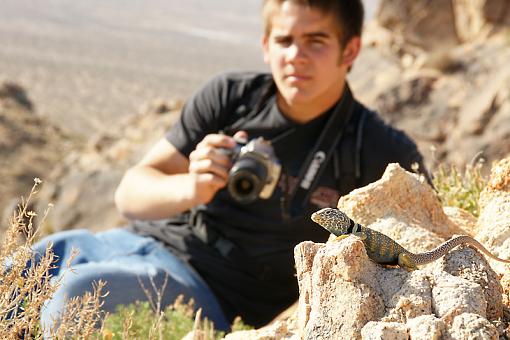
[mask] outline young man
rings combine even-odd
[[[159,284],[165,275],[170,275],[163,303],[168,305],[180,292],[192,297],[219,328],[226,329],[235,316],[239,315],[249,324],[261,327],[298,298],[298,290],[294,272],[293,247],[303,240],[326,241],[328,234],[310,220],[310,213],[324,206],[335,206],[340,195],[379,179],[389,162],[398,162],[409,170],[414,162],[422,166],[422,158],[413,142],[402,133],[384,124],[377,116],[352,98],[345,78],[359,53],[363,11],[361,0],[266,0],[263,4],[265,31],[263,42],[264,59],[270,67],[272,74],[234,73],[220,75],[209,82],[186,103],[180,119],[162,140],[157,143],[139,163],[127,171],[115,194],[116,203],[120,211],[131,219],[144,221],[133,224],[129,231],[117,230],[93,235],[84,231],[70,233],[53,239],[56,249],[69,248],[71,244],[84,249],[76,267],[78,275],[73,276],[46,310],[46,315],[61,311],[64,292],[71,296],[87,290],[92,280],[102,278],[108,281],[107,309],[118,303],[128,303],[144,297],[138,283],[154,277]],[[250,140],[261,137],[269,141],[282,168],[278,184],[269,197],[242,203],[226,189],[233,160],[224,149],[233,149],[237,143],[233,137]],[[60,254],[63,262],[67,256]]]

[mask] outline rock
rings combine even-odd
[[[439,71],[443,74],[453,74],[457,72],[465,70],[466,66],[463,61],[460,55],[451,50],[440,50],[438,51],[433,51],[425,55],[423,55],[419,65],[420,68],[425,69],[431,69]]]
[[[139,111],[139,114],[144,115],[157,115],[167,113],[172,111],[181,110],[183,103],[181,100],[173,100],[169,101],[159,98],[142,105]]]
[[[372,25],[371,37],[364,37],[368,39],[367,44],[372,44],[376,47],[366,46],[361,49],[359,57],[349,75],[349,80],[355,89],[356,96],[361,96],[364,103],[370,106],[374,104],[377,98],[389,88],[393,87],[401,81],[402,73],[402,67],[399,60],[393,54],[390,43],[377,35],[384,35],[386,30]],[[384,72],[379,72],[368,75],[367,70],[371,69],[384,70]]]
[[[446,326],[442,320],[437,318],[433,315],[424,315],[415,318],[408,321],[407,325],[409,328],[409,334],[411,339],[416,340],[438,340],[442,338],[442,334],[444,334]]]
[[[495,193],[502,192],[506,193],[510,192],[510,158],[505,158],[500,161],[492,167],[491,171],[491,175],[489,180],[487,184],[486,190],[482,194],[482,202],[488,198],[483,196],[490,196],[490,192]]]
[[[481,134],[498,111],[498,109],[495,102],[499,92],[510,78],[510,66],[502,69],[491,79],[481,86],[479,91],[465,102],[461,108],[459,114],[463,119],[459,121],[458,128],[453,132],[461,135],[474,134]]]
[[[454,223],[461,229],[467,232],[470,236],[474,237],[476,235],[477,231],[476,227],[477,223],[477,219],[469,212],[463,209],[456,207],[444,206],[443,210],[450,220]]]
[[[477,314],[469,313],[462,313],[455,318],[452,325],[448,330],[451,339],[471,339],[492,340],[496,340],[499,338],[497,330],[489,321]]]
[[[29,99],[27,94],[24,88],[19,85],[15,83],[6,81],[7,82],[0,83],[0,105],[7,105],[7,101],[11,101],[18,105],[19,105],[29,111],[33,111],[34,109],[32,101]]]
[[[417,0],[413,1],[399,0],[382,0],[379,6],[379,10],[377,14],[377,21],[384,27],[400,34],[406,43],[419,46],[430,50],[449,47],[458,44],[459,40],[453,23],[455,20],[451,2],[442,0]]]
[[[354,93],[364,104],[377,110],[385,120],[408,133],[417,143],[426,160],[427,165],[432,171],[438,162],[456,165],[461,168],[470,163],[475,156],[480,155],[489,164],[510,154],[510,91],[508,33],[495,31],[487,39],[474,38],[462,44],[457,43],[447,48],[417,47],[400,37],[401,32],[371,23],[367,30],[368,37],[355,67],[348,78]],[[405,16],[397,13],[432,2],[423,0],[415,2],[388,0],[383,2],[382,9],[387,5],[390,15]],[[437,8],[451,6],[450,1],[436,1],[427,11],[435,11],[428,17],[435,17]],[[495,2],[491,1],[474,1],[465,9]],[[444,30],[433,28],[440,33],[438,45],[444,44],[443,36]],[[406,25],[407,21],[419,20],[409,15],[404,22],[393,25]],[[404,8],[393,11],[391,6]]]
[[[434,83],[438,79],[434,77],[421,76],[423,77],[416,77],[412,79],[406,80],[396,86],[391,88],[378,98],[377,106],[386,112],[386,116],[392,124],[399,120],[403,107],[409,107],[421,105],[430,100],[430,96]]]
[[[311,296],[313,284],[312,281],[312,273],[313,263],[316,253],[322,246],[312,242],[304,242],[300,244],[300,248],[296,248],[294,254],[295,258],[296,268],[301,268],[297,273],[297,278],[303,288],[300,290],[298,307],[297,312],[297,321],[299,329],[304,329],[309,319],[311,308]]]
[[[460,246],[452,252],[443,257],[442,259],[436,262],[436,268],[455,276],[476,284],[481,287],[484,293],[484,299],[487,303],[485,317],[490,320],[495,320],[503,316],[503,311],[502,296],[503,290],[499,280],[499,276],[496,273],[490,266],[486,258],[479,251],[467,246]]]
[[[396,275],[396,271],[383,271],[378,282],[386,283],[379,288],[383,291],[383,298],[386,308],[386,314],[381,320],[385,322],[399,322],[405,324],[408,320],[425,315],[429,315],[433,313],[432,306],[432,287],[428,277],[424,271],[416,271],[404,276],[400,274]],[[392,280],[390,276],[395,276],[405,279],[399,282]]]
[[[361,335],[363,340],[379,340],[383,339],[392,340],[405,340],[409,339],[409,334],[407,326],[403,324],[394,322],[377,322],[371,321],[364,326],[362,330]]]
[[[300,340],[299,336],[290,330],[288,328],[288,324],[285,322],[279,321],[257,330],[250,330],[234,332],[226,335],[223,340],[270,340],[274,339],[285,340]]]
[[[443,319],[447,324],[451,324],[453,318],[463,313],[474,313],[485,317],[486,313],[487,303],[484,298],[483,290],[480,286],[463,279],[444,272],[442,272],[434,276],[435,284],[432,290],[432,303],[434,314]]]
[[[503,303],[502,299],[503,289],[500,280],[500,276],[493,270],[488,261],[479,251],[473,248],[465,246],[458,249],[455,257],[450,253],[437,263],[442,266],[443,270],[453,275],[464,279],[480,286],[484,290],[485,301],[487,301],[486,318],[492,321],[503,317]]]
[[[24,89],[16,84],[3,82],[0,86],[0,179],[0,208],[2,227],[11,218],[14,210],[21,201],[21,197],[27,197],[36,177],[45,180],[47,176],[68,152],[78,145],[78,140],[69,135],[52,123],[47,118],[32,111],[33,106]]]
[[[510,157],[502,160],[493,166],[488,184],[481,194],[479,202],[480,208],[480,214],[477,225],[478,234],[475,237],[486,246],[494,255],[504,259],[510,259],[510,230],[509,226],[510,216]],[[489,259],[492,266],[500,273],[507,271],[509,266]]]
[[[463,42],[470,41],[490,33],[491,29],[504,26],[510,24],[510,7],[508,1],[504,0],[490,0],[482,1],[460,0],[453,0],[455,16],[455,27],[460,40]]]
[[[310,263],[311,259],[296,261],[296,268],[299,277],[311,278],[311,285],[309,280],[299,281],[300,295],[304,294],[308,296],[309,306],[309,315],[298,314],[298,325],[301,336],[305,339],[323,338],[328,339],[352,339],[359,338],[362,327],[369,321],[380,318],[384,312],[383,302],[373,287],[373,276],[375,269],[375,265],[369,261],[362,243],[353,238],[347,241],[320,247],[314,258],[312,267],[305,265]],[[313,255],[309,245],[305,243],[297,245],[294,256],[298,259]],[[304,272],[311,269],[310,273]],[[305,263],[304,267],[299,265]]]
[[[447,238],[454,234],[463,234],[462,230],[447,218],[440,203],[431,187],[425,183],[424,179],[415,174],[411,174],[403,169],[397,164],[389,164],[381,179],[362,188],[354,190],[339,200],[338,207],[358,223],[367,226],[375,222],[378,218],[382,218],[390,216],[409,225],[424,228],[442,237]],[[388,197],[393,198],[388,201]]]
[[[343,240],[322,245],[304,242],[295,247],[296,266],[301,296],[306,296],[307,308],[299,308],[302,313],[298,314],[297,331],[305,339],[319,338],[386,339],[402,338],[406,339],[413,335],[417,338],[442,338],[446,333],[446,329],[455,328],[454,333],[460,331],[459,325],[467,325],[473,327],[483,325],[483,332],[491,332],[495,329],[485,317],[489,310],[488,306],[495,302],[487,300],[499,297],[495,294],[487,294],[490,277],[483,275],[490,269],[487,264],[480,267],[478,263],[485,261],[476,251],[466,248],[452,251],[446,263],[431,270],[419,270],[409,273],[399,268],[390,268],[375,264],[368,259],[364,246],[356,237],[351,236]],[[459,264],[470,262],[465,258],[467,253],[471,253],[473,265],[463,273]],[[476,333],[478,329],[470,329],[465,331]],[[449,273],[442,268],[450,270],[458,276]],[[477,315],[474,319],[470,315]],[[458,265],[454,270],[454,264]]]
[[[300,289],[300,297],[297,316],[297,329],[303,338],[346,338],[383,339],[406,338],[421,339],[462,338],[464,333],[490,338],[499,331],[488,320],[498,320],[503,314],[502,295],[503,291],[498,277],[482,254],[469,246],[461,246],[451,251],[442,258],[419,270],[409,273],[399,268],[384,267],[369,260],[362,242],[352,235],[339,242],[329,242],[324,245],[311,242],[304,242],[295,247],[296,270]],[[423,234],[421,242],[426,243],[426,237],[442,240],[437,232],[442,230],[435,226],[453,224],[444,213],[435,196],[428,193],[428,186],[413,175],[394,165],[390,165],[382,179],[363,188],[354,191],[340,200],[339,207],[354,216],[356,221],[374,229],[383,230],[388,234],[401,240],[420,240],[407,234]],[[494,179],[490,187],[498,188],[505,187],[505,176],[500,176],[498,180]],[[392,197],[392,204],[384,203],[383,192]],[[493,171],[499,174],[503,173],[501,165]],[[416,248],[420,248],[420,242],[414,242]],[[420,200],[412,201],[419,196]]]
[[[510,22],[510,6],[507,0],[486,0],[482,1],[462,0],[452,0],[448,1],[440,0],[420,0],[411,2],[403,0],[382,0],[377,15],[377,21],[384,27],[398,33],[407,44],[416,45],[429,51],[434,50],[443,50],[458,44],[477,40],[488,36],[499,28],[507,26]]]

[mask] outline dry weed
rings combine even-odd
[[[52,245],[48,244],[44,254],[37,254],[33,251],[32,247],[37,237],[37,229],[33,222],[37,214],[27,209],[37,191],[37,187],[41,182],[37,177],[27,199],[23,199],[17,211],[13,215],[5,232],[3,241],[0,245],[0,264],[1,268],[0,287],[0,339],[6,339],[33,338],[37,339],[42,338],[43,334],[40,324],[40,311],[46,301],[51,298],[60,285],[61,280],[57,279],[51,280],[50,270],[54,268],[55,256],[52,250]],[[94,327],[98,324],[101,292],[105,283],[98,283],[93,294],[71,300],[66,308],[67,312],[59,326],[53,328],[59,338],[64,338],[64,334],[71,334],[79,338],[84,338],[91,334]],[[48,209],[42,219],[41,224],[47,214]]]
[[[97,333],[97,328],[102,326],[102,321],[105,313],[100,311],[102,304],[101,300],[106,294],[101,295],[106,282],[100,281],[93,284],[94,288],[92,293],[88,292],[81,297],[70,298],[66,306],[65,312],[60,320],[55,320],[54,324],[50,332],[57,339],[75,338],[82,339],[88,339]]]

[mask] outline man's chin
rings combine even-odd
[[[293,89],[282,94],[283,97],[288,105],[294,106],[297,105],[301,105],[308,104],[311,100],[310,95],[305,91],[298,89]]]

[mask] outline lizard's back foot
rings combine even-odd
[[[418,268],[415,262],[409,255],[404,253],[400,253],[398,257],[398,265],[402,268],[406,269],[409,272],[415,270],[419,269]]]

